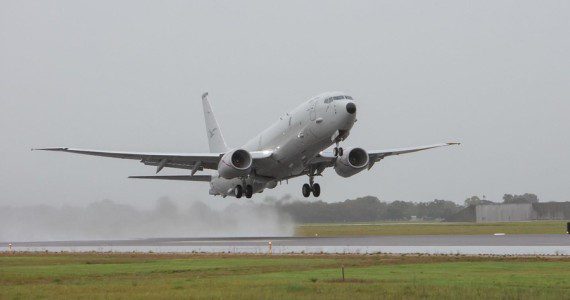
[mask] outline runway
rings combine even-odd
[[[58,251],[81,252],[89,251],[108,252],[130,252],[207,253],[269,253],[271,243],[271,252],[276,254],[295,253],[352,253],[356,254],[383,253],[418,253],[441,254],[474,254],[497,255],[570,255],[570,235],[418,235],[416,236],[361,236],[339,237],[239,237],[217,238],[159,238],[124,240],[59,241],[33,242],[12,242],[13,249],[17,251]],[[3,251],[6,251],[8,243],[4,242]]]

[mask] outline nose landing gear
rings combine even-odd
[[[339,156],[343,156],[343,148],[341,147],[335,147],[334,149],[333,147],[333,152],[334,156],[338,157]]]
[[[334,149],[333,147],[333,154],[335,157],[342,156],[343,156],[343,148],[338,146],[340,141],[338,138],[334,140],[336,145]]]

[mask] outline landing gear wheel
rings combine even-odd
[[[253,194],[253,189],[251,185],[247,185],[245,189],[245,194],[246,198],[251,198]]]
[[[243,189],[241,185],[237,185],[234,190],[235,196],[235,197],[239,199],[240,198],[242,197],[243,193]]]
[[[343,156],[343,148],[341,147],[339,148],[338,149],[338,154],[339,156]]]
[[[314,183],[316,184],[313,184],[312,188],[313,196],[315,197],[319,197],[320,195],[321,189],[319,184],[318,183]]]
[[[336,158],[338,156],[339,152],[337,147],[336,146],[333,150],[333,154]]]
[[[309,197],[311,193],[311,186],[310,188],[309,184],[304,184],[302,188],[302,193],[305,198]]]

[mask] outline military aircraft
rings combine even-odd
[[[319,197],[321,190],[320,186],[314,179],[322,174],[325,169],[332,167],[341,177],[350,177],[364,170],[370,169],[378,162],[386,157],[420,151],[434,148],[460,144],[453,142],[414,147],[368,151],[360,147],[343,148],[338,145],[347,139],[356,121],[357,106],[353,97],[341,92],[326,92],[311,98],[289,112],[280,117],[278,121],[240,147],[228,147],[212,110],[207,93],[202,94],[202,100],[210,153],[161,153],[106,151],[70,148],[44,148],[31,150],[57,151],[88,155],[137,160],[146,165],[155,166],[157,174],[164,168],[174,168],[191,170],[189,175],[132,176],[128,178],[174,180],[209,182],[211,195],[242,197],[251,198],[253,194],[262,192],[266,189],[274,189],[281,181],[301,176],[308,176],[308,182],[302,186],[302,193],[304,197],[314,196]],[[195,175],[205,169],[214,170],[212,175]],[[325,150],[334,145],[332,151]]]

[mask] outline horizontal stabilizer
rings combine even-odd
[[[171,180],[193,181],[210,182],[212,177],[213,176],[207,175],[193,175],[195,176],[187,175],[167,175],[163,176],[129,176],[129,178],[134,179],[150,179]]]

